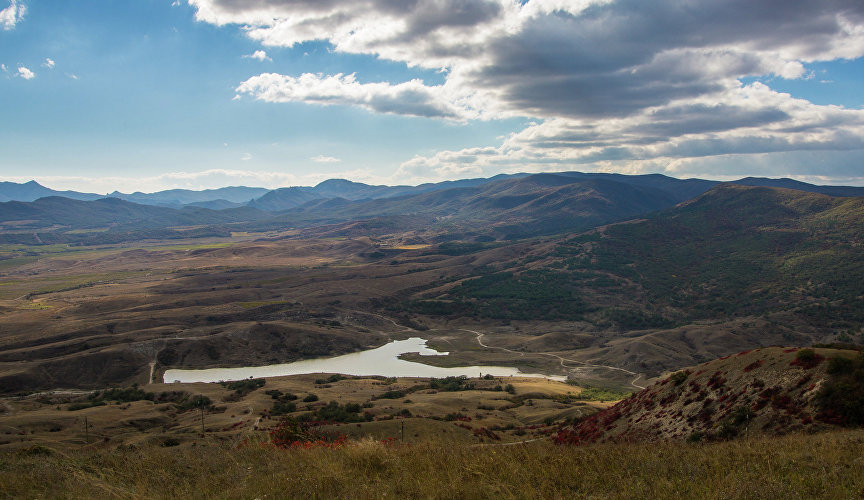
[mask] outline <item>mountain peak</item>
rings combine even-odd
[[[328,179],[321,182],[314,187],[317,188],[324,187],[341,186],[346,186],[361,185],[363,184],[345,179]]]

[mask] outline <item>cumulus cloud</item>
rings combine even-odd
[[[856,168],[860,170],[860,159],[864,151],[864,110],[852,110],[837,106],[821,106],[777,92],[758,82],[728,90],[719,100],[702,98],[679,100],[670,105],[650,109],[628,117],[597,121],[557,118],[534,124],[506,138],[501,146],[492,148],[469,148],[457,151],[442,151],[430,156],[418,156],[402,164],[397,174],[398,179],[422,176],[426,181],[453,178],[455,172],[490,174],[503,171],[548,171],[574,168],[578,169],[635,173],[662,172],[677,176],[693,175],[707,172],[693,165],[729,166],[735,162],[772,176],[778,170],[767,168],[766,159],[780,153],[808,153],[809,167],[841,173],[841,163],[812,162],[813,155],[824,154],[858,157]],[[774,156],[778,166],[785,165],[784,175],[793,175],[786,155]],[[703,160],[710,157],[726,158],[723,162],[712,163]]]
[[[36,74],[29,69],[23,66],[18,66],[17,74],[15,75],[26,80],[29,80],[35,78]]]
[[[312,161],[318,163],[336,163],[341,162],[341,159],[335,157],[322,155],[318,155],[309,159]]]
[[[17,0],[10,0],[10,5],[2,10],[0,10],[0,26],[4,30],[9,30],[14,29],[16,25],[24,16],[26,12],[26,5],[25,5]]]
[[[472,108],[459,105],[449,98],[447,86],[427,86],[417,79],[393,85],[386,82],[366,83],[359,83],[354,74],[347,75],[339,74],[328,76],[305,73],[296,78],[273,73],[265,73],[248,79],[236,88],[237,94],[249,94],[260,100],[271,102],[303,102],[324,105],[349,105],[361,107],[375,112],[427,117],[448,118],[455,119],[476,116]]]
[[[495,148],[471,148],[414,158],[402,165],[400,175],[456,176],[516,169],[609,168],[630,171],[675,169],[693,159],[745,155],[781,158],[783,152],[800,151],[842,152],[861,149],[861,111],[812,104],[774,91],[763,84],[742,85],[743,78],[764,76],[786,79],[811,79],[808,63],[864,57],[864,4],[859,0],[691,0],[527,0],[420,0],[408,2],[389,0],[308,0],[284,1],[190,0],[199,20],[221,26],[240,25],[248,37],[266,46],[290,47],[309,40],[326,40],[336,52],[363,54],[442,72],[446,82],[428,86],[422,81],[361,83],[354,74],[292,76],[267,73],[247,79],[236,91],[266,101],[355,106],[376,112],[466,121],[518,116],[537,120],[537,124],[515,134]]]
[[[250,54],[241,56],[245,58],[255,59],[261,61],[267,60],[272,62],[272,59],[268,56],[264,50],[257,50]]]
[[[41,64],[43,67],[51,69],[55,67],[55,61],[49,58],[46,58],[44,62]]]

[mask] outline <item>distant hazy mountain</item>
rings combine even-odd
[[[844,197],[857,197],[864,196],[864,187],[840,186],[826,186],[810,184],[787,178],[776,179],[766,178],[747,177],[733,182],[735,184],[750,186],[765,187],[777,187],[791,189],[808,192],[824,194],[831,196]]]
[[[30,181],[25,183],[17,183],[5,181],[0,183],[0,202],[9,201],[21,201],[28,202],[49,196],[61,196],[72,199],[81,200],[94,200],[103,197],[102,195],[72,191],[58,191],[47,188],[34,181]]]
[[[248,206],[261,210],[271,211],[272,212],[284,210],[296,207],[313,200],[321,199],[323,197],[311,192],[311,188],[303,187],[290,187],[273,190],[258,198],[249,202]]]
[[[32,202],[9,202],[0,204],[0,220],[10,228],[47,228],[60,225],[60,230],[97,227],[152,228],[185,225],[203,226],[230,223],[246,223],[249,230],[276,230],[348,223],[354,221],[378,219],[379,223],[371,224],[381,233],[429,228],[437,233],[468,234],[498,239],[520,238],[586,229],[599,225],[645,215],[697,197],[722,183],[700,179],[679,179],[657,174],[635,176],[601,173],[562,172],[555,173],[501,175],[490,178],[468,179],[411,186],[376,186],[340,179],[327,180],[313,187],[289,187],[269,191],[263,188],[233,187],[201,191],[171,190],[154,193],[113,194],[100,200],[97,194],[53,191],[36,183],[0,183],[0,195],[7,199],[21,198]],[[745,178],[730,184],[793,188],[800,191],[840,196],[864,195],[864,187],[817,186],[788,179]],[[428,221],[419,228],[404,225],[417,220]],[[92,203],[62,203],[71,197]],[[340,229],[329,226],[327,234],[336,234]],[[129,203],[111,205],[112,201]]]
[[[428,183],[415,186],[398,186],[372,185],[341,179],[332,179],[326,180],[313,187],[293,187],[276,189],[249,203],[249,206],[268,211],[277,212],[292,209],[314,200],[332,199],[336,198],[352,201],[374,200],[410,196],[436,191],[461,187],[474,187],[506,178],[527,176],[530,174],[521,174],[507,175],[503,174],[489,178],[468,179],[435,183]]]
[[[313,200],[339,198],[351,201],[372,200],[410,196],[456,188],[472,188],[508,179],[519,179],[543,174],[502,174],[488,178],[465,179],[422,184],[415,186],[400,185],[396,186],[372,185],[341,179],[330,179],[311,187],[291,187],[272,190],[262,188],[239,186],[202,190],[175,189],[149,193],[136,192],[129,194],[116,191],[106,196],[147,205],[155,205],[177,208],[188,205],[217,209],[230,208],[245,204],[263,210],[275,212],[291,209]],[[559,172],[552,175],[563,176],[575,181],[603,179],[644,188],[656,188],[671,194],[682,201],[697,196],[717,185],[718,181],[698,179],[677,179],[659,174],[639,175],[629,175],[602,173]],[[34,181],[24,183],[0,182],[0,201],[34,201],[45,196],[59,196],[80,200],[94,200],[104,197],[98,194],[69,191],[59,191],[44,187]],[[835,196],[864,196],[864,187],[814,185],[790,179],[775,179],[748,177],[731,183],[751,186],[780,187]]]
[[[205,208],[213,210],[221,210],[233,208],[238,208],[246,205],[242,203],[237,203],[222,199],[218,199],[216,200],[206,201],[190,203],[186,206],[190,207],[194,207]]]
[[[399,186],[371,185],[340,179],[332,179],[324,181],[312,188],[307,189],[311,192],[323,198],[343,198],[349,200],[380,199],[421,194],[433,191],[463,187],[473,187],[508,178],[517,178],[526,177],[533,174],[501,174],[488,178],[463,179],[452,181],[446,181],[435,183],[427,183],[416,186],[398,185]]]
[[[23,202],[13,201],[0,203],[0,223],[14,223],[8,226],[26,229],[39,229],[63,226],[70,228],[107,228],[120,226],[127,229],[156,228],[210,224],[222,224],[232,222],[253,220],[261,213],[248,207],[218,211],[194,207],[179,209],[138,204],[115,198],[103,198],[91,201],[81,201],[60,197],[52,196],[41,198],[33,202]]]
[[[197,191],[184,189],[175,189],[149,193],[138,192],[126,194],[115,191],[108,196],[140,204],[155,205],[178,206],[221,200],[240,204],[244,204],[269,192],[267,188],[260,188],[239,186],[210,189]]]

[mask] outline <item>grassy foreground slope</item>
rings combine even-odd
[[[85,451],[69,454],[34,449],[0,456],[0,497],[99,498],[715,498],[854,498],[864,493],[864,431],[849,431],[703,444],[606,444],[567,448],[542,442],[518,446],[476,447],[387,445],[373,441],[355,442],[336,449],[324,448],[282,450],[266,446],[207,445],[169,448],[124,448],[107,451]]]

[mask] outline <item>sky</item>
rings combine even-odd
[[[864,2],[857,0],[129,0],[0,0],[0,180],[21,182],[33,179],[48,187],[102,193],[242,185],[275,188],[342,178],[374,184],[409,184],[519,172],[564,171],[647,173],[726,180],[749,176],[788,177],[820,184],[864,185]]]

